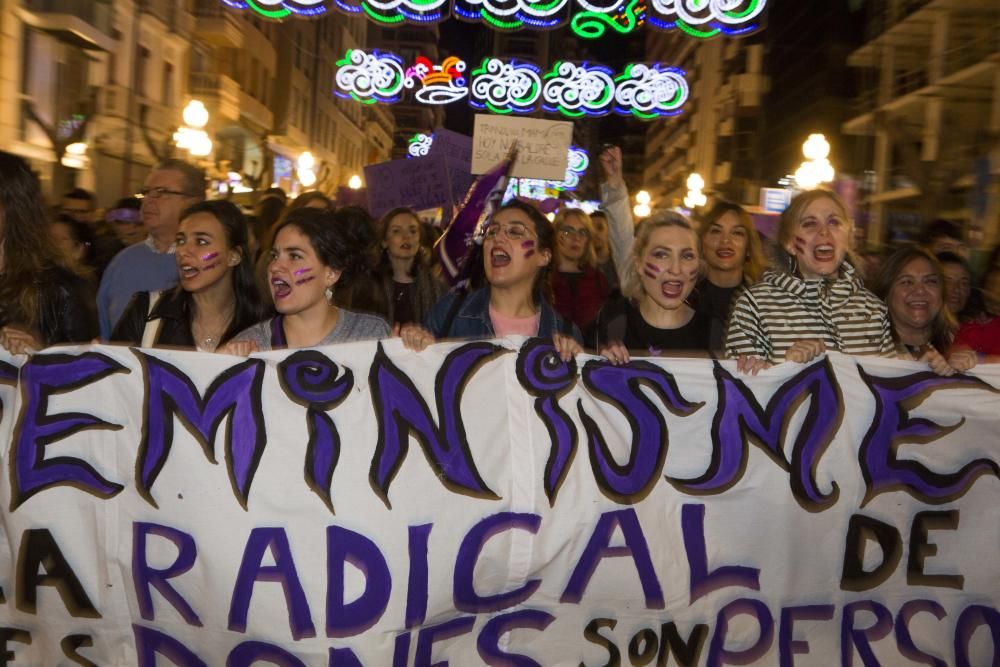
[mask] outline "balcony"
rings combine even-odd
[[[188,87],[190,95],[205,102],[209,108],[210,112],[230,121],[235,122],[239,121],[241,110],[240,86],[236,81],[225,75],[205,72],[192,72],[189,76]]]
[[[240,90],[238,95],[239,99],[239,112],[241,117],[249,121],[263,132],[271,132],[274,125],[274,116],[272,111],[266,106],[243,90]]]
[[[60,40],[74,45],[82,49],[110,51],[114,50],[114,40],[110,37],[111,31],[112,8],[110,3],[99,0],[25,0],[21,15],[24,22],[39,30],[51,34]]]
[[[241,49],[244,45],[244,37],[243,20],[231,10],[227,10],[218,0],[196,0],[193,10],[193,14],[196,20],[194,29],[197,37],[210,44],[221,47]]]

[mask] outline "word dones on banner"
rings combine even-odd
[[[481,23],[498,30],[545,29],[559,28],[569,22],[573,31],[582,38],[594,39],[611,32],[627,35],[643,25],[665,30],[678,29],[694,37],[707,38],[722,34],[731,35],[745,34],[759,29],[758,18],[766,7],[767,0],[647,0],[528,0],[389,0],[221,0],[229,7],[250,10],[266,18],[280,20],[295,16],[310,17],[324,15],[332,7],[348,14],[363,15],[373,21],[384,24],[423,24],[440,22],[451,16],[468,22]]]
[[[611,112],[646,119],[677,115],[688,98],[689,88],[683,70],[658,64],[628,64],[620,75],[601,65],[560,61],[544,74],[536,64],[515,59],[485,58],[479,67],[471,72],[471,85],[466,76],[466,62],[454,57],[445,58],[439,66],[420,56],[411,67],[405,67],[400,56],[378,50],[351,49],[337,62],[336,95],[369,104],[379,102],[392,104],[401,100],[404,89],[415,89],[414,97],[421,103],[434,105],[452,103],[468,97],[470,106],[500,114],[529,113],[542,109],[571,117],[607,115]]]

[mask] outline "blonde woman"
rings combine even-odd
[[[814,190],[797,195],[782,215],[779,227],[780,269],[767,271],[760,282],[745,291],[738,297],[729,320],[726,341],[727,355],[738,359],[738,370],[753,374],[774,363],[784,361],[807,362],[828,350],[861,355],[868,354],[891,355],[895,347],[886,305],[866,288],[849,257],[853,226],[842,200],[830,191]]]

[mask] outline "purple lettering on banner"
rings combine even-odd
[[[987,625],[992,639],[993,666],[1000,662],[1000,614],[995,608],[979,604],[966,607],[960,615],[956,625],[954,639],[955,661],[956,667],[972,667],[973,662],[969,655],[969,643],[974,632],[980,625]]]
[[[704,531],[705,506],[701,504],[684,504],[682,508],[682,528],[685,550],[690,569],[690,590],[689,605],[710,592],[729,586],[745,587],[754,590],[760,590],[759,569],[745,566],[721,566],[710,572],[708,568],[706,545]]]
[[[409,527],[408,532],[409,536],[408,545],[410,569],[407,590],[407,600],[405,614],[406,628],[410,629],[422,624],[426,617],[428,594],[428,541],[434,524],[424,524]]]
[[[206,663],[193,652],[179,641],[170,636],[155,629],[133,624],[132,626],[138,660],[137,667],[157,667],[157,656],[165,657],[176,667],[207,667]]]
[[[22,535],[16,563],[16,581],[12,583],[15,591],[15,606],[21,613],[37,615],[37,595],[39,585],[54,588],[59,595],[68,612],[75,618],[98,618],[102,617],[88,596],[80,580],[49,530],[43,528],[25,529]]]
[[[86,461],[68,455],[45,459],[46,447],[85,429],[120,430],[122,426],[112,424],[86,413],[47,413],[50,396],[62,394],[98,381],[114,373],[128,372],[127,368],[103,354],[89,352],[79,355],[57,354],[36,354],[21,369],[20,386],[24,402],[12,438],[11,459],[11,512],[36,494],[51,487],[67,485],[103,498],[111,498],[125,488],[103,477]]]
[[[556,496],[565,478],[576,452],[578,439],[577,429],[570,417],[558,404],[558,399],[576,385],[577,367],[575,360],[564,362],[556,352],[551,340],[537,338],[529,341],[522,346],[518,354],[516,371],[519,382],[526,391],[536,397],[533,407],[548,431],[551,448],[545,471],[544,488],[551,507],[554,503]]]
[[[628,420],[632,434],[630,455],[627,465],[619,465],[610,451],[599,426],[583,409],[582,401],[578,402],[578,410],[588,436],[588,447],[591,463],[598,486],[604,495],[619,503],[630,504],[639,501],[649,493],[662,470],[668,446],[668,431],[662,411],[656,407],[643,391],[641,387],[649,388],[672,414],[686,417],[698,410],[705,403],[691,403],[682,396],[673,376],[654,364],[643,361],[634,361],[624,366],[615,366],[603,361],[591,361],[584,364],[583,381],[588,391],[618,409]]]
[[[498,499],[497,495],[487,487],[476,467],[470,451],[461,412],[461,399],[466,383],[480,366],[504,352],[503,348],[489,343],[479,342],[465,345],[452,351],[441,366],[436,377],[435,392],[439,419],[436,425],[425,402],[410,379],[392,363],[379,342],[369,377],[369,384],[379,429],[377,446],[370,473],[372,489],[391,507],[388,495],[390,485],[407,454],[410,432],[415,436],[441,481],[449,490],[487,499]]]
[[[0,384],[11,385],[16,385],[18,377],[18,368],[9,363],[0,361]],[[2,400],[0,400],[0,421],[1,423],[5,412]]]
[[[537,589],[542,581],[538,579],[529,580],[521,587],[515,590],[488,596],[482,596],[476,593],[474,583],[474,571],[484,546],[491,537],[510,530],[517,529],[524,530],[536,535],[541,522],[541,517],[537,515],[502,512],[483,519],[468,531],[461,544],[457,555],[453,578],[454,603],[458,610],[471,613],[496,612],[520,604],[529,598]]]
[[[578,604],[581,600],[586,588],[600,561],[607,557],[631,557],[638,573],[647,609],[663,609],[665,605],[663,593],[655,572],[647,543],[635,512],[632,508],[602,513],[560,599],[560,602]],[[623,534],[625,546],[611,547],[610,543],[615,527],[619,527]]]
[[[326,606],[327,616],[326,635],[332,638],[340,638],[360,634],[375,624],[385,612],[391,593],[391,576],[385,558],[374,542],[359,533],[337,526],[327,526],[327,578],[328,582]],[[345,565],[349,562],[365,575],[365,591],[349,604],[345,600]]]
[[[433,662],[433,646],[435,642],[452,638],[468,633],[472,630],[475,622],[475,617],[471,616],[453,618],[439,624],[423,628],[418,632],[417,646],[415,654],[414,667],[448,667],[449,663],[445,661]]]
[[[747,598],[733,600],[718,611],[714,633],[709,648],[706,667],[716,667],[723,664],[735,664],[742,665],[751,664],[761,659],[768,651],[773,641],[774,631],[772,614],[764,602]],[[753,615],[760,628],[758,640],[751,646],[740,650],[731,650],[724,648],[730,620],[739,614]]]
[[[405,632],[396,636],[394,643],[394,647],[392,667],[408,667],[408,659],[411,640],[411,632]]]
[[[250,667],[260,661],[266,661],[279,667],[307,667],[304,663],[291,653],[280,647],[260,641],[247,641],[235,646],[227,658],[226,667]]]
[[[148,621],[155,621],[155,612],[150,587],[154,587],[174,608],[188,625],[202,627],[202,622],[190,605],[171,585],[168,580],[189,571],[195,562],[197,554],[195,540],[191,535],[172,527],[153,523],[135,522],[133,526],[133,546],[132,569],[133,581],[141,617]],[[174,562],[166,568],[155,568],[149,565],[147,558],[147,539],[150,534],[169,540],[178,552]]]
[[[690,494],[717,494],[728,490],[742,478],[748,461],[748,443],[753,442],[783,469],[789,470],[791,488],[798,502],[809,511],[819,511],[835,503],[839,493],[838,486],[834,482],[830,493],[823,493],[817,487],[815,476],[819,461],[839,428],[843,414],[840,389],[830,362],[825,358],[809,366],[781,385],[763,408],[746,385],[716,362],[714,368],[719,400],[712,427],[712,456],[707,472],[695,479],[668,479],[682,492]],[[789,421],[802,403],[808,399],[810,405],[794,442],[790,464],[782,448]]]
[[[835,605],[805,605],[781,608],[778,644],[779,662],[779,667],[794,667],[794,655],[810,654],[810,647],[807,639],[798,640],[794,639],[794,623],[798,620],[824,621],[833,619],[835,612]]]
[[[292,638],[296,640],[316,636],[307,599],[296,569],[285,529],[278,527],[263,527],[253,529],[248,539],[233,591],[227,629],[238,632],[246,632],[248,612],[255,584],[260,581],[281,583],[289,613],[289,625]],[[270,551],[275,563],[272,567],[263,565],[265,551]],[[269,622],[277,620],[270,617]]]
[[[292,354],[281,362],[278,367],[281,385],[287,395],[294,401],[307,408],[307,420],[309,432],[305,470],[305,478],[308,485],[323,501],[332,512],[333,506],[330,490],[333,474],[340,456],[340,437],[337,429],[327,412],[332,410],[346,398],[354,385],[353,372],[345,368],[344,373],[340,375],[338,365],[320,352],[313,350],[303,350]]]
[[[144,410],[143,431],[136,467],[137,488],[142,496],[155,507],[156,503],[152,496],[152,487],[168,457],[173,441],[173,415],[177,416],[201,445],[208,459],[215,464],[213,441],[219,426],[227,414],[231,422],[225,433],[226,461],[232,487],[241,506],[246,509],[252,481],[266,444],[261,394],[265,365],[260,359],[249,359],[226,370],[213,381],[202,398],[191,380],[175,366],[138,350],[133,350],[141,363],[146,377],[147,399]]]
[[[477,650],[480,656],[486,664],[496,667],[542,667],[540,663],[526,656],[508,653],[499,648],[500,638],[505,634],[517,629],[532,629],[542,631],[556,618],[552,615],[541,610],[521,610],[492,617],[482,629],[477,639]]]
[[[942,605],[932,600],[918,599],[905,602],[900,608],[895,621],[895,634],[897,645],[901,654],[914,661],[930,665],[934,667],[947,667],[947,662],[936,656],[920,650],[916,645],[909,630],[909,623],[913,616],[921,612],[929,613],[935,616],[938,620],[942,620],[947,615]]]
[[[924,503],[941,504],[962,497],[980,476],[990,474],[1000,477],[1000,468],[994,460],[980,459],[968,463],[957,472],[942,474],[931,471],[916,460],[898,459],[896,455],[898,446],[904,442],[923,443],[932,442],[960,428],[965,419],[951,426],[943,426],[926,419],[910,417],[910,411],[934,391],[955,387],[978,388],[997,393],[995,389],[980,379],[968,376],[941,377],[929,371],[893,378],[873,377],[859,367],[859,374],[876,399],[876,414],[862,442],[858,455],[867,488],[862,507],[884,491],[904,490]]]
[[[865,667],[879,667],[880,664],[871,648],[870,643],[884,638],[892,631],[893,625],[891,614],[887,608],[878,602],[867,600],[862,600],[846,604],[842,611],[841,636],[841,665],[854,665],[854,647],[858,652]],[[867,611],[875,616],[875,622],[869,627],[862,629],[855,629],[855,615],[860,611]]]
[[[330,648],[328,656],[328,667],[363,667],[362,663],[355,653],[350,648]]]

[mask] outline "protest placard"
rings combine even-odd
[[[473,141],[472,172],[478,174],[483,173],[495,165],[506,156],[512,143],[517,142],[517,158],[511,175],[515,177],[560,181],[565,178],[568,162],[568,154],[573,132],[572,123],[564,121],[552,121],[521,117],[512,117],[480,114],[475,117]]]
[[[369,165],[364,168],[369,210],[376,218],[394,208],[403,206],[419,210],[443,207],[450,209],[456,197],[465,193],[454,194],[448,168],[448,158],[442,154],[395,160]]]

